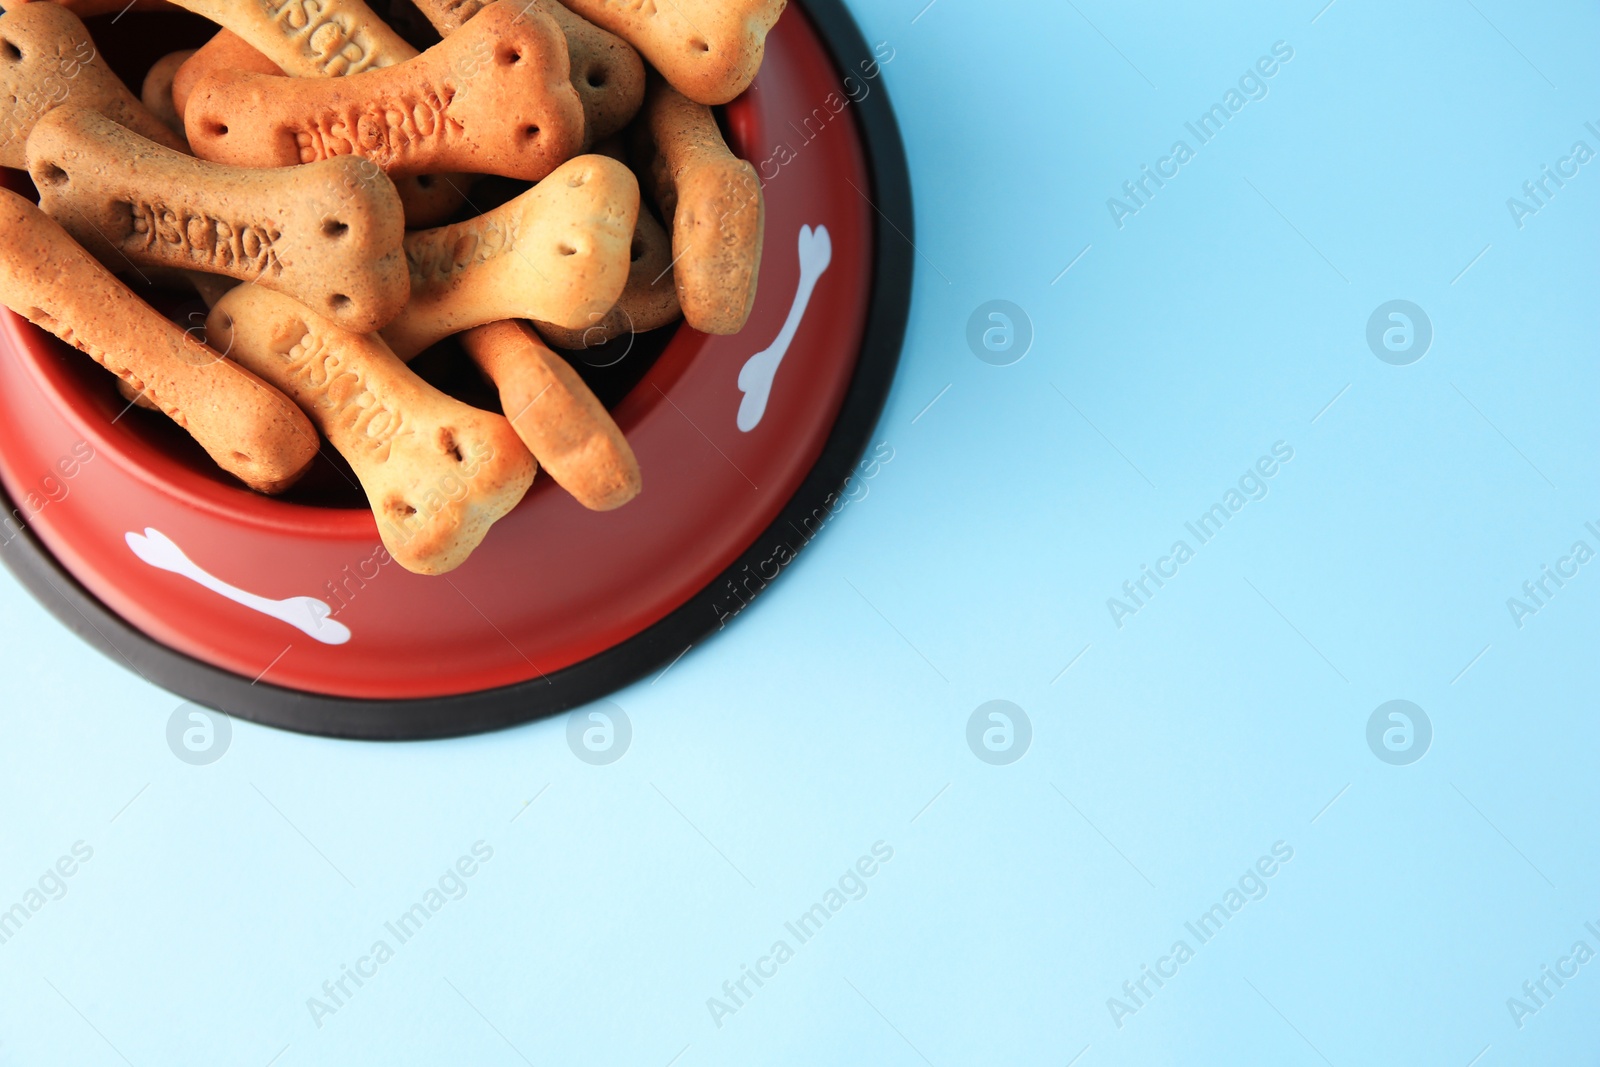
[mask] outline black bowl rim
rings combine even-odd
[[[722,574],[670,615],[638,634],[589,659],[539,679],[476,693],[408,700],[360,700],[305,692],[254,682],[168,648],[128,624],[84,588],[27,528],[0,546],[0,559],[37,600],[81,639],[150,682],[193,703],[263,725],[310,735],[353,740],[390,741],[446,739],[495,731],[553,716],[601,699],[673,664],[722,628],[717,609],[728,582],[771,559],[778,544],[802,552],[791,533],[844,486],[871,441],[893,383],[908,325],[915,264],[913,199],[906,153],[888,91],[881,85],[856,106],[872,184],[875,230],[873,287],[860,359],[842,408],[818,461],[773,524]],[[804,0],[803,7],[841,71],[876,58],[842,0]],[[15,505],[1,486],[0,503],[8,514]]]

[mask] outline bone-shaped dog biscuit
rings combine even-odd
[[[625,129],[642,107],[647,84],[645,66],[637,51],[624,40],[576,14],[555,0],[541,0],[540,9],[547,11],[565,34],[568,42],[572,82],[582,102],[586,125],[586,144],[591,146]]]
[[[181,66],[174,77],[172,90],[174,105],[180,117],[186,112],[188,99],[195,85],[213,71],[239,71],[282,76],[282,69],[240,37],[225,29],[220,31]],[[398,178],[395,183],[404,206],[407,225],[414,228],[437,226],[454,215],[466,201],[465,188],[471,179],[460,175],[424,175]]]
[[[188,100],[195,86],[209,73],[220,70],[279,75],[284,73],[283,69],[245,40],[229,30],[222,29],[183,63],[173,77],[172,92],[173,104],[180,118],[186,113]]]
[[[688,99],[657,79],[651,85],[636,139],[636,158],[651,160],[645,178],[672,229],[676,282],[685,319],[691,327],[709,334],[730,335],[741,332],[754,307],[763,247],[766,206],[755,168],[731,154],[710,109]]]
[[[662,328],[682,318],[673,270],[672,239],[650,211],[641,208],[630,254],[632,262],[627,284],[615,307],[604,314],[594,314],[592,323],[581,329],[568,329],[545,322],[534,322],[534,327],[547,343],[556,347],[575,351],[597,347],[629,333],[645,333]]]
[[[229,292],[214,308],[206,328],[214,343],[227,347],[232,358],[282,389],[302,407],[353,468],[376,515],[382,540],[392,557],[414,573],[436,575],[460,567],[497,521],[520,502],[534,480],[537,465],[507,419],[458,402],[421,381],[376,337],[347,332],[280,295],[248,284]]]
[[[684,95],[701,104],[714,105],[729,103],[749,86],[763,62],[766,37],[786,8],[786,0],[562,0],[571,10],[628,41]]]
[[[250,281],[291,296],[343,326],[364,333],[381,328],[399,314],[410,296],[409,272],[403,252],[404,218],[399,196],[387,176],[367,162],[349,156],[286,169],[262,170],[221,166],[165,149],[133,134],[95,112],[60,107],[37,125],[28,143],[30,173],[41,194],[41,206],[104,262],[194,269]]]
[[[416,55],[416,50],[401,38],[361,0],[175,0],[181,6],[230,30],[293,77],[311,78],[347,75],[403,63]]]
[[[644,65],[637,52],[624,40],[575,14],[555,0],[513,0],[528,10],[539,10],[554,19],[567,38],[572,84],[578,93],[585,116],[585,148],[590,147],[625,128],[642,106],[646,83]],[[482,0],[418,0],[418,7],[441,36],[448,37],[489,5]]]
[[[623,164],[604,156],[582,156],[563,165],[538,185],[501,207],[465,223],[407,234],[405,245],[412,276],[412,301],[381,334],[401,358],[409,359],[440,340],[471,328],[507,319],[534,318],[570,328],[587,328],[592,313],[606,314],[617,302],[630,275],[630,247],[639,211],[639,188],[633,174]]]
[[[591,511],[610,511],[636,498],[642,486],[638,462],[623,433],[585,383],[562,358],[541,343],[525,323],[506,321],[477,328],[462,335],[462,343],[476,364],[497,387],[504,410],[524,443],[554,480]]]
[[[203,158],[233,165],[267,167],[302,163],[337,155],[358,154],[376,162],[396,178],[451,169],[529,180],[541,179],[580,148],[583,138],[581,105],[570,83],[565,41],[554,21],[534,10],[522,15],[514,4],[496,3],[442,43],[407,64],[335,78],[307,79],[215,72],[201,81],[188,99],[185,121],[191,147]]]
[[[146,109],[102,60],[82,21],[70,11],[52,2],[33,2],[0,14],[0,100],[10,99],[9,109],[0,103],[0,167],[25,168],[25,142],[35,123],[50,111],[65,104],[99,111],[114,121],[168,148],[183,150],[183,140]]]
[[[11,191],[0,192],[0,303],[87,354],[150,399],[204,448],[220,467],[258,491],[272,494],[287,489],[306,471],[318,452],[319,440],[309,421],[283,394],[196,340],[133,294],[40,209]]]
[[[184,135],[182,116],[174,102],[172,88],[178,70],[194,53],[194,49],[167,54],[151,66],[141,86],[140,99],[144,106],[167,127],[180,136]]]

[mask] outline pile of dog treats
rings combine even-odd
[[[205,46],[158,61],[136,95],[107,67],[81,18],[122,10],[123,0],[12,1],[0,20],[0,100],[11,99],[0,130],[0,165],[28,170],[40,203],[0,188],[0,302],[112,371],[128,401],[160,411],[191,435],[222,469],[260,493],[282,494],[307,472],[325,440],[347,460],[375,512],[386,550],[409,571],[439,575],[459,566],[531,488],[538,465],[586,507],[604,512],[631,501],[641,489],[639,466],[621,430],[556,349],[579,350],[679,322],[713,335],[739,333],[754,307],[765,211],[755,170],[730,152],[712,111],[749,87],[786,0],[417,0],[441,42],[420,52],[360,0],[175,0],[220,28]],[[406,362],[452,336],[498,391],[504,415],[474,408],[428,385]],[[164,317],[117,276],[133,273],[196,291],[211,308],[203,339]],[[530,183],[526,191],[487,213],[473,209],[472,184],[484,174]],[[171,10],[167,0],[137,0],[115,32],[136,33],[141,10]]]

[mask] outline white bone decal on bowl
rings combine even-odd
[[[827,228],[804,226],[799,233],[799,249],[801,280],[790,314],[779,336],[768,349],[754,356],[743,366],[738,379],[739,388],[745,394],[738,413],[737,425],[744,433],[754,430],[763,419],[778,369],[793,342],[808,308],[817,284],[833,262],[831,237]]]
[[[271,600],[239,589],[210,574],[195,563],[167,535],[148,527],[142,535],[130,532],[124,535],[128,546],[141,560],[152,567],[184,577],[237,604],[295,627],[318,642],[328,645],[344,645],[353,636],[347,626],[330,618],[332,610],[324,601],[308,597],[297,597],[280,601]]]

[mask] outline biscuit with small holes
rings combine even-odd
[[[766,38],[787,6],[784,0],[566,0],[564,4],[580,15],[632,44],[677,90],[695,102],[708,105],[724,105],[746,91],[764,60]]]
[[[117,279],[44,212],[18,194],[0,188],[0,304],[85,353],[145,397],[200,444],[220,468],[261,493],[285,492],[305,473],[317,455],[320,442],[307,417],[282,393],[164,317]]]
[[[671,226],[676,282],[684,317],[690,326],[707,334],[730,335],[741,332],[754,307],[763,248],[765,217],[764,195],[754,167],[732,155],[709,107],[692,102],[665,83],[653,79],[641,121],[636,128],[636,158],[649,160],[644,180]]]
[[[352,467],[377,517],[380,536],[391,556],[410,572],[426,575],[441,575],[462,566],[496,523],[523,499],[537,474],[535,460],[505,417],[475,408],[437,391],[414,373],[376,336],[346,331],[286,297],[250,284],[233,289],[218,302],[207,321],[207,334],[239,364],[280,388],[303,409]]]
[[[41,197],[41,207],[103,262],[197,270],[253,282],[287,294],[350,329],[370,333],[393,321],[410,297],[410,277],[403,251],[404,215],[397,191],[382,171],[350,156],[289,168],[265,170],[221,166],[163,148],[91,111],[61,107],[39,122],[28,142],[28,168]]]
[[[185,142],[145,107],[99,57],[99,52],[82,21],[66,8],[47,1],[21,5],[0,15],[0,98],[12,101],[0,114],[0,165],[20,170],[26,167],[25,143],[35,124],[47,113],[64,105],[93,110],[167,148],[183,151]]]
[[[538,319],[569,328],[587,328],[594,313],[607,313],[623,294],[631,270],[630,251],[640,208],[639,182],[628,168],[609,157],[590,155],[571,160],[526,193],[468,222],[408,234],[404,242],[412,276],[412,298],[403,312],[381,333],[398,355],[408,360],[441,340],[474,327],[508,319]]]
[[[394,178],[456,170],[538,181],[572,156],[582,146],[583,110],[570,83],[565,39],[552,19],[537,12],[520,14],[512,4],[494,4],[454,35],[416,58],[394,66],[333,78],[292,78],[214,70],[198,83],[186,104],[185,121],[191,147],[201,158],[237,166],[273,167],[353,154],[375,161]]]

